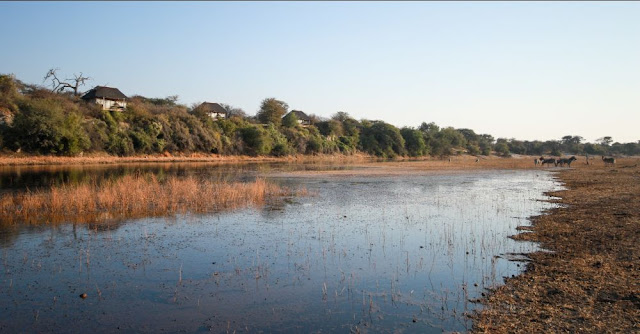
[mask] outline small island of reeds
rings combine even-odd
[[[168,215],[177,213],[194,212],[214,212],[264,204],[267,199],[281,196],[305,194],[305,189],[293,190],[259,179],[252,182],[236,182],[201,180],[195,177],[183,177],[171,176],[161,181],[154,175],[141,176],[135,175],[127,175],[121,178],[81,184],[66,183],[32,191],[28,190],[5,195],[0,198],[0,216],[4,222],[54,223],[67,221],[86,222],[131,217]]]

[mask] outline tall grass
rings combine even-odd
[[[153,216],[187,212],[208,212],[264,204],[268,198],[289,195],[305,195],[305,190],[294,191],[259,179],[251,183],[231,182],[216,182],[189,177],[184,178],[170,177],[160,182],[154,175],[144,176],[128,175],[121,178],[100,183],[93,182],[86,184],[65,184],[51,187],[45,190],[27,191],[14,194],[7,194],[0,198],[0,215],[4,221],[49,222],[70,221],[93,221],[100,217],[107,218]]]

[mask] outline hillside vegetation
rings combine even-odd
[[[408,127],[400,128],[378,120],[356,120],[344,112],[337,112],[329,120],[311,115],[311,125],[301,126],[285,102],[272,98],[265,98],[255,116],[249,116],[243,111],[224,104],[231,116],[226,119],[214,119],[194,106],[190,107],[177,103],[177,97],[153,98],[134,96],[127,100],[127,108],[123,111],[105,111],[98,105],[86,102],[73,93],[54,92],[42,86],[26,84],[10,75],[0,75],[0,150],[6,153],[19,152],[30,154],[75,156],[87,153],[106,153],[118,156],[165,153],[212,153],[224,155],[279,156],[298,154],[346,154],[362,153],[388,158],[399,156],[435,156],[442,157],[455,154],[489,155],[493,152],[504,157],[512,154],[545,155],[560,155],[564,153],[602,155],[618,154],[633,155],[640,154],[640,143],[612,143],[611,137],[604,137],[596,144],[584,143],[582,137],[568,135],[557,141],[520,141],[515,139],[495,138],[488,134],[476,134],[472,129],[457,129],[424,122],[416,128]]]

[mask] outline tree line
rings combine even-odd
[[[198,152],[228,155],[260,155],[283,156],[297,154],[354,154],[359,152],[386,158],[401,156],[416,157],[426,156],[443,157],[459,154],[508,156],[512,154],[542,155],[581,154],[604,155],[640,155],[640,143],[614,143],[611,137],[603,137],[596,143],[585,143],[581,136],[566,136],[559,140],[543,141],[524,141],[494,137],[487,134],[478,134],[470,129],[457,129],[424,122],[416,127],[398,127],[379,120],[356,120],[345,112],[337,112],[328,119],[311,115],[311,125],[301,126],[294,113],[290,113],[286,102],[273,98],[265,98],[255,116],[251,116],[241,109],[222,104],[230,117],[215,120],[195,104],[190,107],[177,103],[177,96],[158,98],[134,96],[127,100],[127,107],[125,111],[103,110],[99,105],[83,101],[74,93],[48,89],[37,85],[26,84],[9,75],[0,75],[0,149],[6,152],[75,156],[85,152],[103,152],[120,156],[160,153],[189,153]]]

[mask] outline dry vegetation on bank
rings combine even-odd
[[[3,223],[21,222],[38,223],[53,223],[66,221],[81,222],[91,222],[119,218],[163,215],[186,212],[210,212],[262,204],[270,197],[305,194],[305,189],[294,191],[259,179],[252,183],[228,182],[215,182],[189,177],[185,178],[171,177],[161,182],[153,176],[144,177],[129,175],[118,179],[106,181],[99,185],[95,183],[54,186],[46,190],[28,191],[3,195],[0,199],[0,217]]]
[[[127,157],[122,157],[98,154],[78,157],[16,155],[10,156],[0,156],[0,167],[5,166],[31,166],[72,165],[92,165],[115,164],[140,163],[172,163],[205,162],[228,163],[261,162],[307,162],[330,161],[342,161],[346,162],[369,161],[377,158],[364,154],[342,155],[338,154],[330,155],[318,154],[320,155],[293,155],[284,157],[262,156],[245,156],[241,155],[229,156],[214,154],[207,154],[199,153],[174,155],[167,153],[162,155],[146,155]]]
[[[531,231],[515,236],[516,239],[540,242],[542,247],[552,252],[537,252],[530,255],[531,261],[522,275],[506,279],[506,284],[492,291],[483,302],[487,308],[475,316],[473,332],[510,333],[555,333],[559,332],[582,333],[604,333],[608,332],[623,333],[640,332],[640,170],[637,159],[625,159],[617,163],[616,167],[604,167],[601,162],[592,165],[576,164],[576,168],[563,170],[557,175],[568,189],[550,194],[562,198],[557,201],[565,205],[533,219]]]

